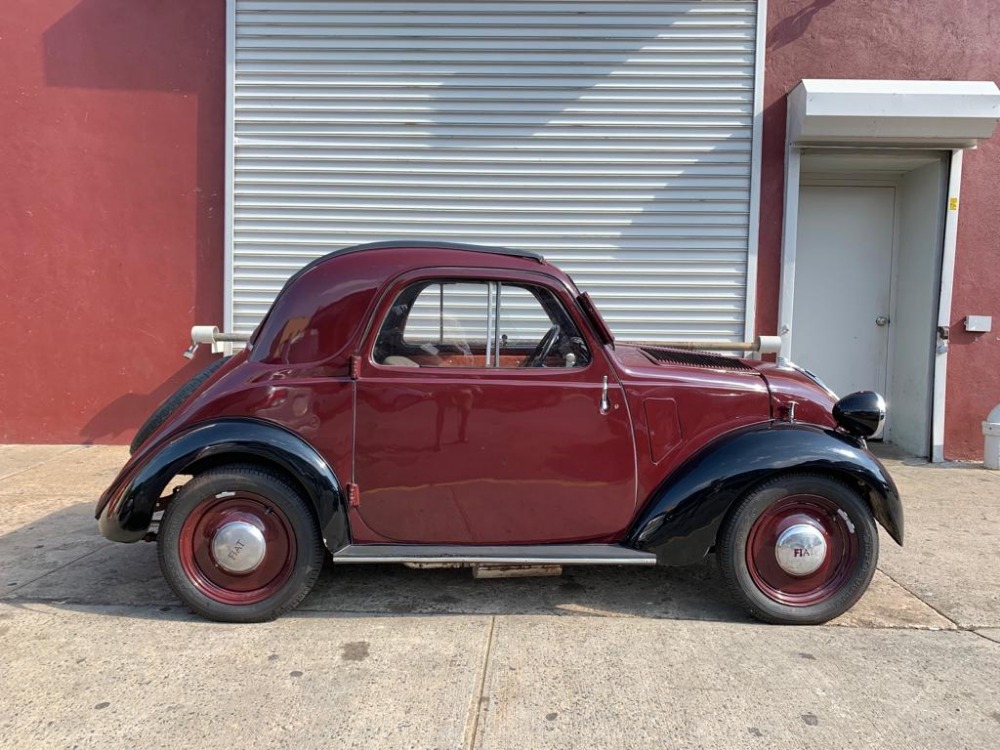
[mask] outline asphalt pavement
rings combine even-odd
[[[847,615],[824,627],[765,626],[748,619],[727,597],[713,562],[681,569],[577,568],[560,577],[474,580],[468,570],[417,571],[397,566],[327,566],[315,590],[297,611],[271,624],[244,626],[210,623],[192,615],[176,600],[160,576],[153,544],[110,544],[97,535],[93,503],[128,455],[124,447],[0,446],[0,748],[294,747],[299,748],[718,748],[997,748],[1000,729],[1000,475],[967,463],[933,466],[900,455],[887,460],[906,504],[907,547],[900,549],[883,533],[880,569],[867,595]]]

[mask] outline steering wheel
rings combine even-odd
[[[524,362],[522,367],[531,367],[544,366],[543,363],[555,345],[560,335],[560,330],[559,326],[552,326],[546,333],[534,350]]]

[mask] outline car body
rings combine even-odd
[[[839,400],[813,376],[795,366],[616,341],[590,301],[562,271],[532,252],[446,243],[398,242],[346,247],[313,262],[290,278],[244,348],[166,404],[96,508],[104,536],[127,543],[158,536],[161,563],[173,588],[193,609],[217,620],[266,620],[292,607],[306,594],[328,550],[336,563],[390,562],[487,566],[689,564],[717,551],[728,583],[754,615],[773,622],[821,622],[853,604],[869,582],[877,555],[876,519],[900,545],[904,524],[898,492],[887,472],[864,444],[885,417],[881,397],[865,391]],[[163,490],[179,474],[194,478],[170,495]]]

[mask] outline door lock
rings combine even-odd
[[[883,327],[888,325],[890,321],[888,317],[884,316],[878,316],[875,321],[876,325],[880,327]]]

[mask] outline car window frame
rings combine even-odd
[[[409,379],[424,377],[444,378],[455,377],[478,379],[521,379],[525,378],[591,380],[596,369],[601,375],[612,371],[602,344],[595,336],[590,322],[578,307],[575,292],[553,276],[540,272],[483,267],[468,268],[436,267],[409,271],[394,278],[380,290],[377,302],[361,340],[360,358],[365,368],[380,375],[392,374]],[[374,352],[378,337],[397,298],[408,286],[421,281],[433,282],[438,280],[451,281],[486,282],[493,281],[542,287],[552,293],[585,342],[590,354],[590,361],[581,366],[563,367],[500,368],[496,367],[411,367],[385,364],[375,361]]]

